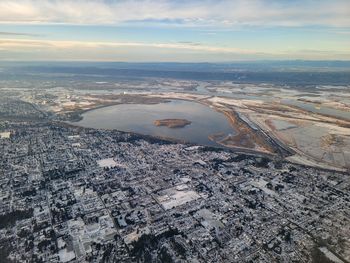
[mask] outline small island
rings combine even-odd
[[[189,121],[185,119],[164,119],[160,120],[155,120],[154,123],[155,126],[165,126],[169,128],[182,128],[186,126],[191,124],[191,121]]]

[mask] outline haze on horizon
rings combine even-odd
[[[151,61],[164,62],[220,62],[242,60],[259,60],[263,59],[280,60],[298,59],[309,60],[350,60],[350,0],[298,0],[292,1],[278,0],[234,0],[230,1],[220,0],[191,0],[187,1],[153,0],[138,1],[132,0],[60,0],[1,0],[0,5],[0,60],[34,61],[39,60],[65,60],[147,62]]]

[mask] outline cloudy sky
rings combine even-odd
[[[8,0],[0,0],[0,60],[86,60],[109,61],[148,61],[213,62],[246,60],[275,59],[350,60],[350,0],[344,0],[171,0]]]

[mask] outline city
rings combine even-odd
[[[350,257],[349,244],[350,229],[349,214],[349,174],[311,168],[261,156],[248,155],[215,148],[174,143],[123,132],[79,128],[60,124],[16,122],[5,121],[0,129],[8,131],[10,135],[1,139],[1,197],[0,236],[2,258],[17,262],[69,262],[73,259],[77,262],[254,262],[309,262],[326,256],[338,262],[348,262]]]

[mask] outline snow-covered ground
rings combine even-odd
[[[109,158],[105,159],[102,159],[98,161],[97,161],[99,166],[103,168],[109,168],[116,167],[117,165],[117,164],[114,160],[113,158]]]
[[[1,132],[0,134],[0,138],[10,138],[11,132]]]

